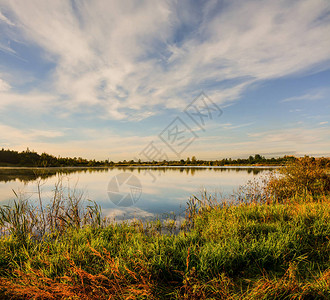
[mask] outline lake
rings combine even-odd
[[[162,218],[171,212],[179,216],[183,215],[187,200],[193,195],[199,197],[204,189],[211,194],[217,193],[218,197],[229,198],[238,190],[239,186],[273,169],[268,167],[133,167],[119,168],[91,168],[87,169],[75,168],[35,168],[0,168],[0,205],[8,204],[15,196],[14,192],[22,197],[37,201],[38,197],[38,182],[40,182],[42,201],[46,205],[52,197],[57,182],[61,180],[64,187],[82,195],[87,204],[89,199],[95,201],[101,206],[104,215],[116,220],[128,220],[133,218],[146,219]]]

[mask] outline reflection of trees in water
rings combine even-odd
[[[260,168],[256,167],[252,168],[236,168],[230,167],[232,168],[214,168],[213,170],[216,172],[236,172],[236,173],[240,172],[244,172],[249,174],[253,173],[255,175],[259,174],[261,172],[274,170],[274,168]]]
[[[119,170],[124,172],[128,171],[132,172],[136,171],[140,174],[142,172],[150,171],[154,171],[158,173],[164,173],[168,171],[172,171],[194,176],[195,172],[204,172],[212,170],[215,172],[222,172],[220,173],[227,172],[227,173],[234,172],[240,172],[257,175],[261,172],[274,170],[274,168],[260,167],[247,167],[249,168],[243,167],[201,167],[179,167],[181,166],[173,167],[169,166],[163,167],[162,166],[156,167],[151,167],[145,166],[147,167],[115,167],[116,170]]]
[[[139,173],[149,171],[154,171],[164,173],[168,171],[171,171],[189,174],[194,176],[196,172],[204,172],[212,170],[215,172],[228,172],[226,173],[235,172],[244,172],[249,174],[253,173],[255,175],[259,174],[260,172],[272,170],[271,168],[224,168],[213,168],[209,167],[205,168],[188,167],[182,168],[184,167],[142,167],[117,167],[115,168],[6,168],[0,169],[0,182],[8,182],[18,180],[25,183],[39,179],[45,179],[53,177],[57,175],[66,175],[74,173],[84,173],[103,172],[105,173],[112,169],[115,169],[121,172],[137,172]]]
[[[53,177],[57,175],[66,175],[74,173],[84,173],[103,172],[107,172],[110,170],[106,168],[61,168],[63,169],[55,168],[15,168],[11,169],[11,168],[5,169],[0,169],[0,182],[8,182],[17,180],[25,183],[39,179],[47,179]]]

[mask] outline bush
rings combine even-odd
[[[279,172],[279,176],[272,177],[267,186],[273,196],[274,195],[277,201],[282,202],[290,198],[297,198],[303,197],[305,200],[310,198],[314,200],[322,196],[329,195],[330,189],[330,176],[326,167],[322,159],[317,160],[313,158],[306,156],[289,163],[286,167],[281,168]]]

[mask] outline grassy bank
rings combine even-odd
[[[2,238],[0,244],[0,288],[3,297],[46,299],[108,299],[110,294],[114,298],[149,298],[198,299],[210,297],[217,298],[276,299],[281,298],[330,299],[330,242],[330,200],[325,198],[323,202],[315,203],[260,205],[254,204],[207,209],[194,217],[194,227],[189,231],[182,231],[176,235],[161,235],[155,227],[147,228],[141,224],[134,226],[125,224],[94,228],[88,227],[78,230],[71,229],[63,236],[45,236],[43,240],[37,242],[30,238],[23,244],[11,237]]]
[[[291,189],[289,198],[280,194],[282,198],[271,197],[272,201],[263,197],[256,197],[236,205],[202,203],[193,199],[188,203],[186,221],[177,234],[162,234],[160,223],[108,224],[100,222],[86,222],[84,227],[78,222],[69,222],[58,210],[59,220],[63,221],[65,230],[45,230],[44,234],[36,236],[27,230],[21,236],[14,230],[11,235],[0,238],[0,298],[9,299],[330,299],[330,199],[327,186],[323,184],[321,173],[313,172],[318,179],[306,189],[298,189],[302,186],[297,183],[296,193]],[[270,192],[276,187],[283,192],[285,184],[293,184],[286,176],[281,179],[271,179],[269,185]],[[15,223],[24,224],[24,217]],[[71,205],[65,212],[70,213]],[[307,176],[309,181],[313,181],[311,176]],[[91,215],[94,211],[85,211]],[[263,200],[256,203],[257,198]]]

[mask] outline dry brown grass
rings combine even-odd
[[[15,270],[11,278],[0,278],[0,294],[7,299],[84,299],[141,299],[155,299],[153,292],[154,283],[148,270],[142,260],[138,260],[132,261],[132,268],[124,267],[123,271],[119,266],[119,262],[114,258],[105,250],[101,253],[91,247],[93,254],[103,260],[108,267],[109,272],[106,274],[92,274],[84,270],[73,261],[67,253],[66,258],[70,266],[62,277],[53,279],[48,277],[40,270],[32,270],[28,273],[20,271],[19,269]]]
[[[330,281],[330,269],[323,272],[321,274],[318,278],[314,278],[310,281],[300,279],[296,264],[292,264],[281,279],[272,279],[266,275],[253,284],[253,287],[244,295],[244,299],[329,299],[330,295],[329,293]]]

